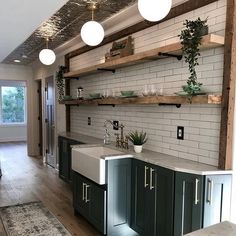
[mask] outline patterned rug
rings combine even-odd
[[[7,234],[9,236],[72,236],[65,228],[45,206],[40,202],[35,202],[33,203],[29,203],[13,206],[4,207],[0,208],[0,216]]]

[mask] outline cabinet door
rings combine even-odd
[[[147,206],[148,198],[147,191],[149,191],[149,167],[143,162],[135,160],[133,160],[132,171],[132,198],[131,205],[132,203],[131,222],[131,227],[137,232],[141,235],[146,235],[145,232],[148,219],[147,218],[148,212],[150,209],[149,210]]]
[[[202,220],[203,198],[203,176],[200,176],[191,174],[176,172],[175,187],[175,208],[174,231],[174,236],[181,236],[188,233],[202,228]]]
[[[127,236],[132,235],[136,235],[130,227],[131,203],[131,159],[118,159],[116,160],[110,160],[106,161],[106,167],[107,197],[107,235],[123,235]]]
[[[157,191],[157,206],[156,219],[157,217],[156,224],[156,236],[172,236],[173,234],[173,227],[174,205],[174,171],[166,169],[161,167],[157,167],[156,171],[157,173],[156,181],[157,181],[156,187]]]
[[[86,217],[90,216],[89,215],[88,208],[89,210],[89,204],[86,200],[86,194],[85,196],[86,190],[86,179],[84,178],[80,175],[75,172],[73,172],[73,203],[74,209],[80,213],[82,215]]]
[[[91,222],[102,234],[106,234],[106,192],[103,188],[92,183],[87,182],[89,183],[88,184],[85,188],[86,194],[86,201],[89,201],[89,217]]]
[[[64,137],[58,137],[58,141],[59,157],[59,177],[67,182],[71,182],[72,181],[72,177],[71,160],[71,145],[82,144],[79,142],[74,140],[68,139]]]
[[[146,164],[144,168],[146,167],[148,176],[146,179],[150,182],[146,183],[149,185],[146,187],[147,191],[145,208],[145,220],[146,218],[145,225],[145,233],[144,235],[152,236],[156,236],[157,234],[157,227],[156,229],[157,223],[157,205],[159,190],[157,187],[157,179],[158,173],[156,167],[156,166]]]
[[[212,176],[206,176],[205,181],[205,186],[204,207],[204,215],[203,226],[204,228],[221,222],[224,221],[229,220],[230,214],[230,210],[231,188],[231,175],[214,175]]]
[[[68,181],[69,177],[69,173],[68,171],[69,167],[68,154],[68,143],[67,139],[63,138],[64,137],[60,137],[58,138],[59,156],[59,177],[66,181]]]
[[[67,175],[67,179],[70,183],[72,180],[72,170],[71,165],[72,161],[70,160],[72,160],[71,151],[72,148],[71,147],[72,145],[81,144],[80,142],[68,139],[67,142],[67,162],[66,160],[64,161],[68,163],[67,166],[67,171],[66,169]]]

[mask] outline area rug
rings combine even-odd
[[[45,206],[40,202],[34,202],[32,203],[23,204],[12,206],[4,207],[0,208],[0,216],[7,234],[9,236],[68,236],[72,236],[65,228]]]

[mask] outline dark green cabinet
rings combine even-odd
[[[232,179],[231,175],[210,175],[205,177],[205,184],[204,205],[204,213],[203,228],[207,227],[211,225],[219,223],[226,220],[229,220],[230,214],[231,189],[231,185]]]
[[[172,236],[173,234],[174,204],[174,180],[175,176],[174,171],[165,168],[159,167],[157,167],[157,199],[156,226],[157,231],[156,236]]]
[[[137,160],[133,160],[132,171],[132,206],[131,227],[141,235],[144,236],[171,236],[173,231],[173,213],[174,191],[174,172],[170,170],[143,162]]]
[[[79,174],[75,172],[73,172],[73,205],[76,212],[78,212],[82,215],[94,225],[94,227],[98,229],[101,233],[106,234],[106,190],[104,186],[100,186]]]
[[[75,211],[82,215],[103,234],[110,236],[181,236],[204,227],[229,219],[230,209],[231,183],[231,175],[212,175],[204,176],[174,171],[138,160],[134,159],[106,160],[106,185],[100,185],[73,171],[73,202]]]
[[[132,228],[136,231],[141,235],[145,235],[146,227],[148,226],[147,222],[148,220],[146,216],[147,216],[148,212],[148,195],[149,189],[147,185],[148,179],[146,178],[148,178],[147,174],[148,168],[143,162],[134,160],[133,162],[132,169],[132,220],[131,224]]]
[[[59,163],[59,177],[65,181],[67,182],[71,182],[72,175],[71,174],[71,145],[81,144],[80,142],[73,140],[60,136],[59,135],[58,139]]]
[[[174,217],[175,220],[174,225],[174,236],[181,236],[193,231],[200,229],[202,226],[203,200],[203,196],[204,176],[195,175],[186,173],[176,172],[175,177],[175,207],[174,212],[175,210]]]
[[[111,236],[133,236],[138,235],[130,228],[131,194],[131,159],[119,159],[113,160],[106,161],[106,185],[99,185],[88,179],[78,173],[73,171],[73,204],[75,211],[82,215],[96,228],[103,234]]]

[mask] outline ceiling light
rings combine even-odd
[[[45,65],[50,65],[54,63],[55,62],[56,56],[53,50],[49,49],[48,48],[48,41],[50,40],[46,39],[46,48],[40,51],[39,56],[40,61]]]
[[[85,43],[90,46],[96,46],[100,44],[103,40],[105,35],[104,30],[101,24],[95,21],[94,20],[94,12],[97,8],[97,4],[93,2],[88,5],[88,9],[92,11],[92,20],[87,22],[82,26],[81,31],[81,37],[84,42]]]
[[[21,61],[17,59],[15,59],[14,62],[16,63],[20,63]]]
[[[82,39],[87,45],[94,46],[98,45],[103,41],[104,37],[104,30],[102,26],[98,22],[94,21],[89,21],[84,24],[81,29],[81,35]]]
[[[138,8],[141,15],[147,20],[153,22],[159,21],[167,16],[172,6],[172,0],[138,0]]]

